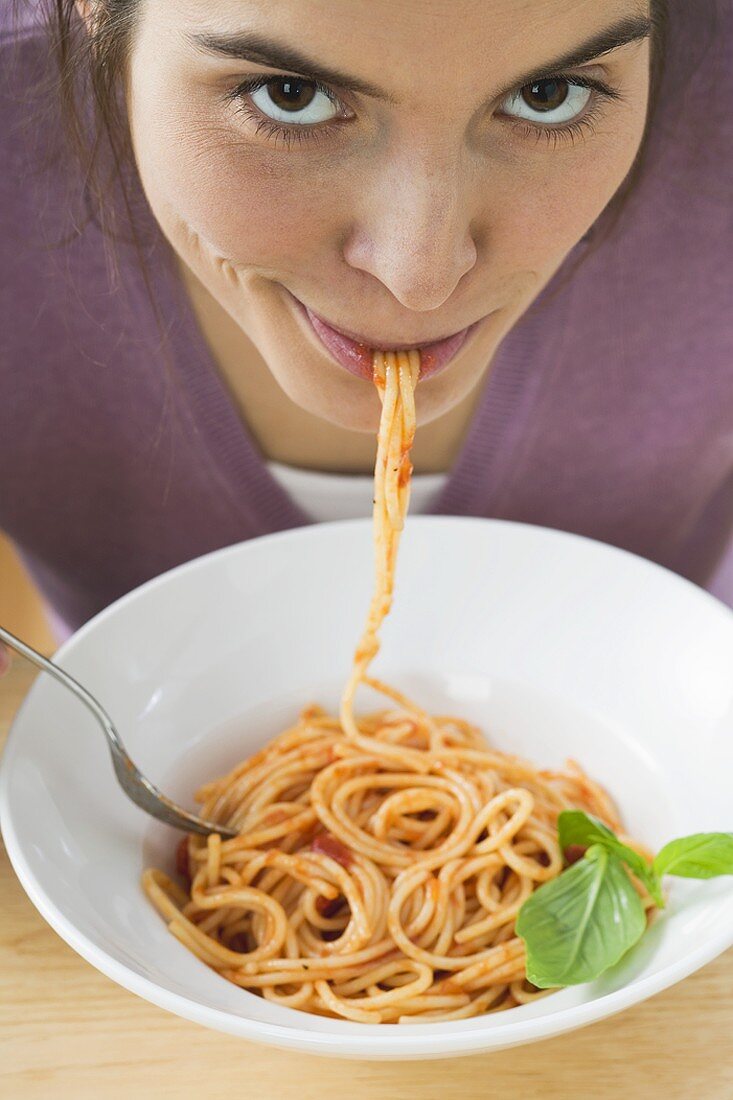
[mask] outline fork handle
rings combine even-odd
[[[93,696],[69,674],[29,645],[4,628],[0,625],[0,640],[33,663],[42,670],[48,673],[59,682],[73,692],[94,714],[97,719],[101,722],[108,737],[118,748],[123,749],[114,726],[108,714]]]

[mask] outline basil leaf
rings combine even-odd
[[[616,840],[615,834],[599,819],[582,811],[573,810],[560,812],[558,819],[558,833],[560,846],[563,850],[572,845],[579,845],[587,847],[595,843]]]
[[[562,811],[558,818],[558,830],[560,846],[563,854],[568,847],[575,845],[588,846],[599,843],[616,854],[645,885],[655,902],[661,909],[665,906],[657,874],[641,855],[620,841],[612,831],[602,821],[582,811]]]
[[[658,876],[666,874],[689,878],[704,879],[733,874],[733,833],[699,833],[671,841],[660,850],[654,861],[654,868]]]
[[[592,845],[583,859],[537,889],[521,907],[515,926],[517,935],[525,942],[527,979],[540,988],[574,985],[593,980],[615,963],[638,941],[647,926],[642,902],[620,860],[604,845]]]

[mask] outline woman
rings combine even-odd
[[[372,347],[421,346],[413,511],[495,516],[557,527],[605,540],[662,563],[733,602],[724,562],[733,524],[733,325],[729,305],[732,267],[730,5],[664,0],[454,0],[216,0],[61,0],[23,5],[2,46],[0,225],[0,381],[0,519],[64,630],[72,629],[130,588],[184,560],[239,540],[337,515],[368,514],[379,401],[367,374]]]

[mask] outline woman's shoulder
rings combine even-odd
[[[60,148],[60,115],[58,102],[50,93],[54,62],[47,34],[41,25],[24,16],[12,20],[7,11],[0,18],[0,161],[5,168],[0,177],[0,222],[6,224],[17,215],[16,207],[27,193],[24,185],[37,168],[41,172],[56,147]]]
[[[25,17],[11,23],[6,13],[0,23],[0,165],[0,275],[0,287],[4,279],[11,280],[11,291],[25,268],[31,270],[38,262],[38,252],[68,237],[72,195],[79,193],[79,175],[70,151],[55,80],[56,64],[48,34],[42,25]]]
[[[6,0],[5,4],[0,8],[0,40],[17,39],[38,28],[41,20],[41,10],[38,0]]]
[[[666,56],[658,93],[658,106],[652,122],[651,143],[658,157],[683,179],[701,182],[703,195],[731,200],[730,176],[725,180],[727,166],[733,165],[733,67],[730,62],[733,55],[733,0],[703,0],[699,3],[691,3],[687,0],[670,0],[668,10]],[[714,186],[726,182],[728,188]],[[714,184],[706,189],[706,181]]]
[[[29,111],[39,103],[45,78],[49,77],[52,70],[53,58],[48,32],[34,3],[16,5],[10,0],[10,7],[0,6],[0,107],[6,119],[12,121],[11,116],[15,116],[18,122],[29,115]],[[0,132],[0,139],[7,139],[7,130]]]

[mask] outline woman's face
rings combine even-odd
[[[303,409],[347,428],[374,431],[380,405],[367,375],[373,347],[428,344],[476,324],[466,338],[422,354],[426,374],[417,391],[418,422],[432,421],[461,400],[480,381],[498,345],[608,203],[633,164],[646,118],[649,58],[646,0],[398,0],[140,0],[130,56],[127,98],[135,153],[147,200],[176,253],[255,345],[284,391]],[[363,345],[334,337],[317,319],[364,339]]]

